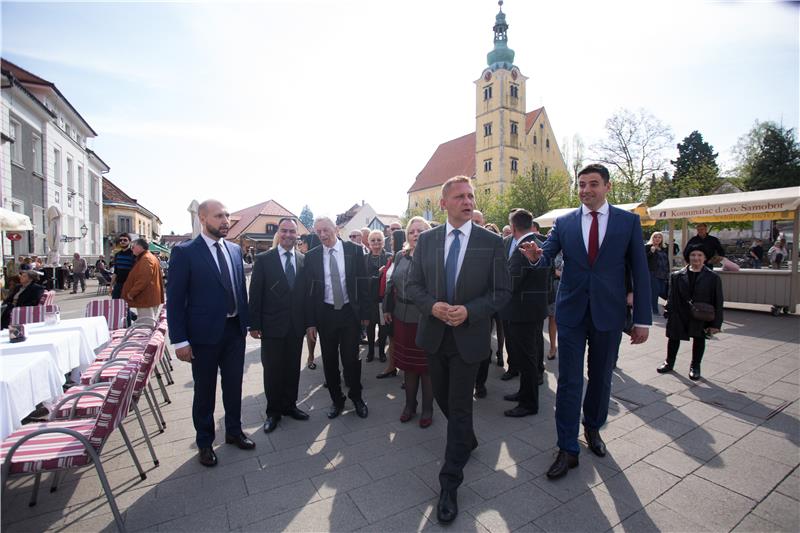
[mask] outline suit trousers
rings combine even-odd
[[[332,305],[323,304],[318,327],[325,378],[331,398],[334,403],[341,403],[343,399],[339,366],[341,360],[345,380],[345,384],[348,388],[348,397],[353,400],[361,399],[361,362],[359,357],[360,323],[351,306],[347,304],[339,311],[335,310]]]
[[[485,385],[488,378],[489,369],[491,365],[491,356],[490,356],[478,363],[478,367],[476,372],[475,385],[476,388],[480,387]],[[511,368],[509,365],[509,371]]]
[[[439,479],[442,489],[455,489],[463,482],[463,469],[469,459],[476,440],[473,428],[473,387],[479,363],[469,363],[463,360],[458,350],[452,328],[447,326],[440,349],[435,354],[428,354],[428,364],[435,398],[440,409],[447,419],[447,439],[444,463],[440,471]]]
[[[537,343],[537,337],[542,340],[542,321],[534,322],[516,322],[504,321],[505,340],[510,363],[520,372],[519,405],[526,408],[538,411],[538,387],[539,365],[543,355],[543,342]]]
[[[622,334],[621,330],[598,331],[592,321],[590,305],[587,310],[583,320],[574,328],[558,323],[559,361],[559,373],[556,400],[556,424],[558,439],[558,446],[561,450],[574,454],[579,454],[578,436],[580,423],[581,398],[583,392],[584,356],[588,340],[588,381],[585,396],[583,400],[583,423],[587,429],[599,429],[604,425],[607,419],[613,369],[617,358]]]
[[[221,341],[217,344],[192,344],[192,374],[194,382],[194,395],[192,409],[193,424],[196,430],[196,441],[198,448],[207,448],[212,446],[215,436],[215,426],[214,413],[218,370],[221,378],[222,397],[225,414],[225,425],[226,435],[241,435],[241,405],[245,344],[245,337],[242,333],[238,317],[227,318]]]
[[[302,350],[303,337],[290,334],[280,338],[268,337],[261,337],[261,359],[262,363],[264,388],[267,401],[266,412],[268,416],[278,416],[296,407],[298,393],[300,373],[300,362]]]

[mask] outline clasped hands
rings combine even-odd
[[[468,312],[465,306],[461,305],[451,305],[445,302],[436,302],[432,308],[432,313],[434,317],[440,320],[449,326],[456,327],[465,322],[468,317]]]

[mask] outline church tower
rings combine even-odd
[[[476,91],[475,166],[476,191],[501,193],[506,185],[522,170],[526,160],[525,148],[526,124],[526,78],[514,64],[514,51],[508,47],[506,15],[501,9],[504,1],[500,0],[494,26],[494,49],[487,54],[487,66],[479,79],[475,81]]]

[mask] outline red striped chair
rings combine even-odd
[[[90,301],[86,306],[85,317],[102,316],[106,318],[110,331],[127,328],[127,323],[128,305],[123,299],[96,299]]]
[[[39,305],[55,305],[55,291],[44,291],[40,299]]]
[[[60,310],[58,305],[39,305],[33,306],[14,307],[11,311],[11,315],[10,324],[14,324],[18,325],[45,321],[45,314],[48,312],[59,312]]]
[[[128,412],[137,375],[139,371],[139,361],[130,361],[117,375],[112,383],[96,418],[92,419],[56,421],[25,425],[7,437],[0,446],[0,458],[3,462],[2,471],[3,493],[9,476],[31,474],[36,476],[30,504],[35,506],[42,472],[72,469],[93,464],[112,511],[119,531],[124,531],[124,524],[99,457],[107,440],[114,430],[118,428],[127,446],[141,479],[147,479],[121,422]],[[94,395],[99,394],[91,391],[82,391],[76,395]]]

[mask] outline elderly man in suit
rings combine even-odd
[[[626,318],[626,277],[631,276],[633,288],[633,327],[630,341],[635,344],[646,342],[651,323],[649,274],[639,216],[609,205],[606,197],[611,188],[609,172],[603,165],[591,164],[577,174],[581,207],[557,219],[547,240],[541,248],[534,242],[523,243],[520,248],[529,260],[546,268],[559,252],[563,252],[563,268],[556,303],[556,316],[560,349],[558,384],[556,402],[556,420],[559,454],[547,473],[548,478],[557,479],[566,475],[569,469],[578,466],[578,438],[583,390],[584,356],[588,339],[588,382],[583,403],[584,435],[589,448],[596,456],[605,457],[606,447],[598,432],[607,420],[612,375]]]
[[[548,311],[548,295],[550,280],[550,271],[546,269],[532,267],[519,248],[523,244],[529,242],[542,243],[533,235],[532,214],[524,209],[515,209],[509,217],[512,228],[512,234],[508,244],[508,265],[512,287],[512,298],[500,313],[504,328],[509,359],[509,364],[520,372],[520,384],[518,393],[506,395],[503,399],[519,403],[516,407],[505,411],[505,415],[511,417],[520,417],[538,414],[538,387],[543,365],[543,352],[544,346],[542,332],[543,323]]]
[[[314,339],[319,332],[325,378],[333,404],[326,415],[331,419],[338,417],[344,408],[345,398],[342,393],[339,363],[341,359],[348,396],[353,402],[357,416],[364,418],[368,417],[368,408],[362,397],[361,372],[361,362],[359,358],[359,339],[361,326],[369,323],[368,291],[369,285],[362,248],[351,242],[344,242],[338,238],[335,224],[328,218],[320,218],[315,221],[314,228],[322,244],[308,252],[305,259],[305,268],[307,288],[306,311],[307,335]]]
[[[276,238],[278,245],[272,249],[257,255],[251,277],[249,310],[251,315],[250,336],[261,340],[261,355],[265,393],[267,401],[266,418],[263,428],[264,432],[269,433],[275,430],[283,415],[299,420],[307,420],[310,416],[296,406],[298,392],[303,338],[305,334],[305,293],[304,254],[295,251],[298,224],[295,218],[280,219]]]
[[[457,515],[457,489],[463,480],[463,469],[478,442],[473,430],[472,407],[472,393],[478,368],[489,352],[492,316],[508,302],[510,281],[501,237],[472,223],[475,204],[474,191],[467,176],[449,178],[442,187],[440,207],[447,212],[447,223],[420,234],[406,292],[421,312],[416,342],[428,355],[428,363],[436,401],[448,421],[445,460],[439,475],[441,490],[437,511],[439,522],[451,522]]]
[[[207,200],[200,204],[198,214],[201,224],[201,234],[196,238],[173,248],[170,261],[166,303],[170,338],[175,347],[176,356],[183,361],[191,363],[194,388],[192,412],[200,463],[209,467],[217,465],[217,457],[212,447],[215,435],[214,415],[217,375],[221,376],[223,405],[225,409],[225,442],[246,450],[255,448],[255,443],[243,433],[241,425],[241,401],[246,331],[249,324],[248,305],[243,266],[242,252],[239,246],[225,241],[230,225],[230,214],[222,203],[216,200]]]

